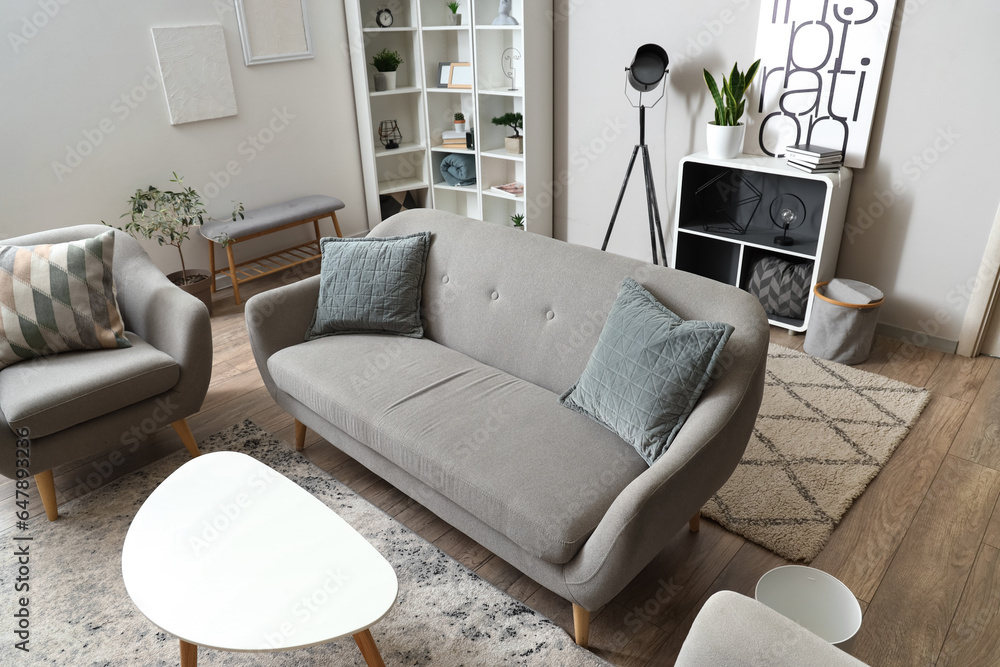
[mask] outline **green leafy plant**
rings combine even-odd
[[[728,79],[723,74],[723,84],[721,93],[714,78],[708,71],[704,69],[704,78],[716,105],[715,116],[715,124],[722,126],[737,126],[744,112],[745,104],[744,95],[749,88],[757,72],[760,62],[759,58],[749,68],[745,74],[739,71],[737,63],[735,63]]]
[[[461,112],[456,112],[454,115],[454,121],[457,122],[463,122],[465,121],[465,117],[463,113]]]
[[[448,2],[446,6],[450,9],[453,14],[457,14],[458,10],[460,6],[459,2],[453,2]]]
[[[519,130],[523,128],[523,117],[520,112],[512,113],[508,112],[501,116],[492,118],[492,124],[499,126],[506,126],[512,128],[514,132],[513,138],[520,136]]]
[[[129,200],[130,210],[120,216],[131,218],[123,227],[116,228],[136,238],[155,239],[160,246],[168,245],[177,248],[181,263],[181,279],[185,285],[188,279],[181,245],[189,238],[189,228],[203,224],[206,218],[205,205],[197,191],[190,187],[183,187],[183,179],[174,172],[170,182],[177,184],[178,190],[161,190],[151,185],[145,190],[138,188]],[[244,219],[244,207],[242,203],[233,202],[232,220]],[[232,241],[228,236],[212,239],[227,246]]]
[[[374,55],[371,63],[378,72],[394,72],[404,61],[397,51],[392,51],[384,48]]]
[[[515,214],[510,217],[514,227],[523,227],[524,225],[525,216],[522,214]]]

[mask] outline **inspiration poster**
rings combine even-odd
[[[762,62],[748,97],[747,110],[749,119],[744,148],[746,153],[783,157],[788,144],[808,143],[844,151],[846,166],[860,168],[864,165],[895,5],[894,0],[762,0],[755,54]]]

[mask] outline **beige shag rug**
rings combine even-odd
[[[769,351],[763,400],[751,439],[743,458],[730,479],[701,511],[706,517],[788,559],[808,563],[819,553],[848,508],[880,471],[930,400],[927,390],[772,344]]]

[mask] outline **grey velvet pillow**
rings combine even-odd
[[[651,294],[632,279],[626,277],[580,380],[559,398],[561,404],[586,415],[613,431],[634,447],[649,465],[665,452],[688,417],[706,386],[723,349],[733,331],[730,324],[699,321],[685,321],[658,302]]]
[[[333,237],[321,239],[322,258],[319,296],[314,316],[306,335],[306,340],[337,334],[360,333],[386,333],[419,338],[424,335],[420,313],[422,287],[430,241],[430,232],[422,232],[413,235],[394,237],[339,238]]]

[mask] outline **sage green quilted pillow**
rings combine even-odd
[[[586,415],[613,431],[632,445],[649,465],[665,452],[693,409],[709,380],[723,349],[734,329],[730,324],[700,321],[685,321],[657,301],[651,294],[632,279],[626,278],[580,380],[559,398],[563,405]]]
[[[113,274],[114,232],[109,231],[95,238],[63,243],[39,245],[31,247],[0,246],[0,369],[24,360],[68,351],[132,347],[124,335],[124,325],[119,310]]]
[[[321,240],[322,254],[319,296],[313,319],[306,335],[306,340],[337,334],[362,333],[394,334],[418,338],[424,336],[420,312],[423,282],[430,241],[430,232],[421,232],[407,236],[351,238],[325,238]]]

